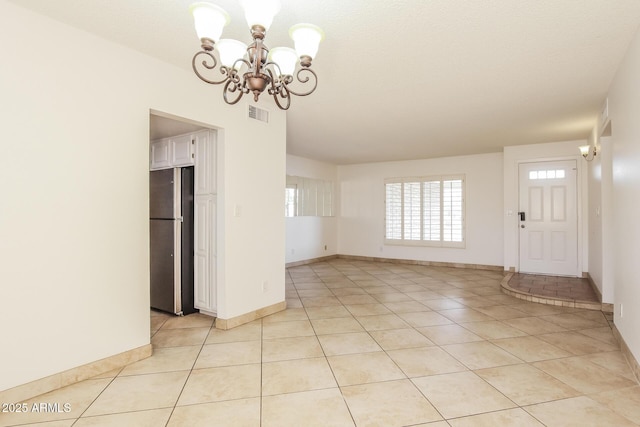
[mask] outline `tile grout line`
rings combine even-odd
[[[494,387],[494,386],[489,383],[483,378],[477,375],[473,370],[469,369],[469,371],[474,372],[474,374],[495,390],[501,395],[503,396],[511,402],[518,408],[523,408],[523,407],[519,405]],[[517,364],[529,365],[530,363],[522,360],[516,355],[512,353],[507,350],[505,350],[507,353],[515,357],[521,361]],[[508,325],[501,320],[489,315],[489,317],[492,317],[496,321],[506,326],[512,327]],[[570,332],[578,332],[583,329],[577,328],[573,330],[570,330]],[[532,314],[523,312],[524,317],[531,317],[531,315]],[[533,335],[525,331],[523,331],[526,335],[524,336],[530,336],[535,337],[535,335]],[[491,343],[491,339],[483,338],[483,341],[489,342]],[[358,323],[360,323],[362,327],[363,326],[357,317],[353,316]],[[572,389],[574,389],[562,381],[559,381],[563,384],[567,386]],[[464,327],[464,326],[459,324],[457,321],[452,321],[459,326]],[[546,375],[550,375],[545,372],[541,371],[542,372]],[[411,324],[410,326],[415,330],[415,326],[414,328]],[[372,336],[371,338],[375,341],[375,340]],[[471,309],[475,309],[472,306]],[[535,367],[535,368],[539,370],[539,368]],[[386,354],[386,350],[383,349],[385,352]],[[524,405],[527,406],[532,406],[530,405]],[[394,314],[396,314],[397,315],[398,314],[394,312]],[[502,305],[500,304],[495,304],[498,305]],[[533,316],[536,317],[540,317],[538,316]],[[383,305],[385,304],[381,302]],[[584,320],[588,320],[590,319],[586,319]],[[492,343],[494,346],[495,344]],[[369,333],[369,331],[366,332]],[[570,357],[572,356],[567,356]]]
[[[211,331],[215,326],[215,321],[218,319],[214,319],[210,327],[209,326],[209,331],[205,337],[195,358],[183,385],[178,395],[165,424],[165,427],[167,427],[174,413],[179,401],[194,370],[197,362],[203,350],[209,335]]]
[[[71,425],[72,426],[76,424],[89,409],[106,390],[120,375],[124,369],[124,367],[119,370],[118,374],[115,375],[102,390],[91,402],[73,422]]]

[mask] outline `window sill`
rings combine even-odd
[[[385,239],[384,242],[385,245],[399,246],[414,247],[426,247],[443,248],[447,248],[466,249],[465,241],[459,242],[451,242],[433,241],[411,240],[405,240]]]

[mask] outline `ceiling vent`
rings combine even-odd
[[[252,119],[253,119],[267,123],[269,122],[269,111],[267,110],[261,109],[253,105],[249,105],[248,113],[248,117]]]

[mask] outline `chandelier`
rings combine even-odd
[[[289,33],[294,42],[295,50],[287,47],[279,47],[269,50],[264,43],[264,39],[274,17],[280,10],[279,0],[240,0],[250,31],[253,41],[249,46],[239,41],[231,39],[220,39],[224,27],[229,21],[229,15],[221,8],[211,3],[203,2],[192,4],[190,10],[194,18],[197,35],[200,39],[202,50],[195,54],[192,61],[192,66],[195,73],[204,82],[215,85],[224,84],[223,95],[225,102],[232,105],[237,103],[244,94],[253,93],[254,101],[258,101],[259,97],[265,90],[272,96],[280,109],[287,110],[291,102],[291,95],[306,96],[314,92],[317,86],[317,74],[310,68],[320,42],[324,37],[322,30],[315,25],[307,24],[298,24],[291,27]],[[309,90],[303,91],[292,87],[293,81]],[[220,62],[218,69],[221,76],[215,77],[218,62]],[[295,73],[298,61],[300,66]],[[213,54],[217,51],[218,57]]]

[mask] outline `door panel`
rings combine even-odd
[[[574,160],[551,162],[525,163],[519,165],[520,211],[524,213],[524,220],[519,221],[519,237],[520,241],[519,268],[520,272],[573,276],[578,276],[577,249],[577,203],[576,164]]]
[[[543,221],[543,217],[544,203],[543,196],[544,192],[542,187],[531,187],[528,189],[529,193],[529,213],[530,221]]]
[[[150,172],[150,200],[149,211],[151,219],[172,219],[177,217],[181,214],[176,213],[176,206],[175,202],[176,196],[176,186],[178,181],[175,176],[177,169],[164,169]]]
[[[567,234],[563,232],[553,231],[551,234],[551,251],[552,249],[551,258],[552,261],[558,261],[562,262],[566,261],[567,250]]]
[[[541,260],[543,257],[543,244],[544,240],[542,232],[538,232],[532,231],[534,232],[530,232],[528,241],[529,241],[528,247],[529,249],[529,259],[536,260]]]
[[[194,303],[194,167],[185,167],[180,168],[181,178],[181,215],[183,220],[180,224],[181,228],[181,305],[184,314],[189,314],[195,312]]]
[[[561,187],[555,186],[551,188],[552,203],[551,201],[551,220],[563,222],[567,220],[566,210],[567,206],[566,199],[567,201],[566,191],[566,187]]]
[[[151,307],[168,312],[175,312],[176,305],[175,300],[176,250],[175,252],[176,221],[170,220],[150,220],[150,303]]]

